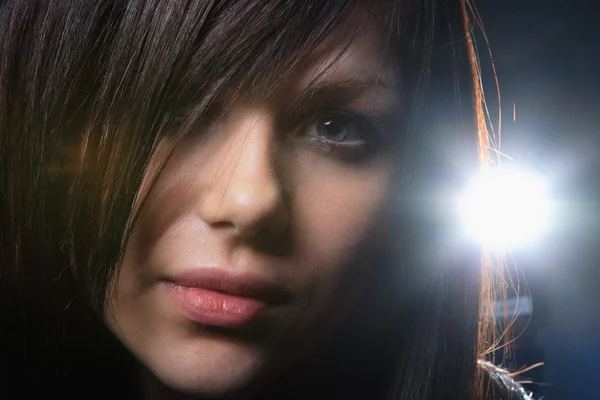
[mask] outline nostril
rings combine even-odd
[[[233,223],[225,221],[215,221],[211,224],[213,229],[218,229],[235,228],[235,226]]]

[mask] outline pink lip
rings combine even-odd
[[[175,276],[164,279],[168,295],[174,300],[185,315],[193,321],[206,325],[224,327],[239,327],[249,323],[267,312],[269,307],[289,300],[289,294],[280,287],[264,279],[248,273],[238,274],[232,274],[221,268],[210,267],[190,269]]]

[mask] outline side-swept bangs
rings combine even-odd
[[[243,91],[253,98],[270,96],[325,40],[328,35],[351,21],[359,22],[348,31],[348,44],[367,22],[376,23],[390,52],[399,46],[399,38],[414,38],[407,32],[419,23],[404,23],[401,13],[415,15],[409,2],[380,1],[258,0],[239,1],[157,0],[105,1],[91,0],[40,2],[13,0],[4,3],[0,17],[1,58],[5,60],[0,73],[0,111],[3,125],[0,144],[6,223],[7,263],[16,267],[6,276],[55,276],[68,264],[75,279],[99,312],[104,308],[108,284],[122,255],[125,241],[135,220],[132,209],[150,159],[159,147],[162,136],[177,118],[186,117],[176,134],[182,136],[196,128],[216,99]],[[51,254],[25,254],[24,247],[46,248]],[[43,241],[25,245],[24,240]],[[57,272],[48,265],[61,266]],[[22,265],[27,265],[28,271],[20,271]]]

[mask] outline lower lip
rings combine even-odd
[[[240,327],[249,323],[258,317],[261,312],[266,308],[266,304],[260,300],[253,298],[241,297],[205,289],[194,287],[187,287],[169,283],[167,287],[168,294],[179,306],[182,311],[192,320],[198,323],[211,326],[226,327]]]

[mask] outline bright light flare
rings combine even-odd
[[[491,247],[500,247],[511,246],[529,243],[535,239],[547,228],[550,216],[551,206],[545,183],[541,180],[532,175],[520,172],[503,170],[491,170],[480,175],[472,181],[460,202],[460,210],[469,236]]]

